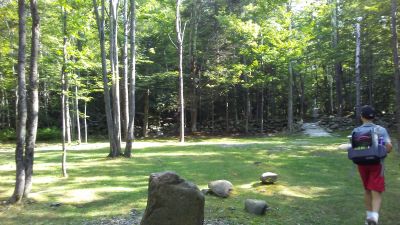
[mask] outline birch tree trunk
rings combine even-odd
[[[181,16],[180,12],[180,8],[182,0],[176,0],[176,24],[177,42],[178,46],[179,62],[179,99],[180,125],[180,142],[184,144],[185,138],[185,129],[184,131],[185,123],[185,118],[184,113],[185,115],[184,100],[184,95],[183,76],[183,51],[184,31],[184,27],[182,28]]]
[[[131,12],[130,19],[130,42],[131,50],[130,48],[131,63],[130,61],[131,67],[130,74],[129,81],[130,79],[129,96],[129,111],[130,111],[129,115],[128,134],[127,136],[125,152],[124,153],[125,157],[131,157],[132,148],[132,144],[135,138],[134,133],[134,127],[136,108],[135,109],[136,103],[135,97],[136,87],[136,5],[135,7],[136,1],[134,0],[130,0],[130,8]]]
[[[81,135],[80,118],[79,102],[78,87],[78,83],[77,85],[79,78],[79,72],[78,75],[78,79],[76,80],[75,89],[75,113],[77,136],[77,140],[78,144],[81,144]]]
[[[356,28],[356,44],[355,63],[355,75],[356,95],[356,117],[357,123],[360,123],[361,105],[361,87],[360,68],[360,50],[361,46],[360,31],[361,33],[360,22],[362,21],[362,17],[358,17],[357,19]]]
[[[87,143],[88,143],[88,133],[87,118],[87,101],[85,101],[84,104],[84,142]]]
[[[111,151],[109,157],[116,157],[121,155],[121,132],[120,109],[120,102],[119,79],[119,75],[118,54],[117,37],[118,31],[117,26],[118,28],[117,16],[118,18],[118,0],[110,0],[110,12],[111,10],[110,17],[110,59],[112,79],[112,87],[113,107],[114,131],[116,148]]]
[[[24,193],[25,183],[25,175],[24,152],[24,148],[26,141],[26,132],[27,110],[26,90],[25,71],[25,64],[26,34],[25,2],[25,0],[19,0],[18,3],[19,27],[19,36],[18,59],[17,69],[18,79],[18,103],[17,108],[16,141],[15,159],[16,163],[16,180],[14,192],[9,201],[12,203],[17,203],[21,202]]]
[[[122,102],[122,128],[124,140],[127,140],[128,136],[129,118],[129,109],[128,78],[129,80],[128,75],[129,70],[128,65],[128,24],[129,26],[128,19],[128,0],[124,0],[123,9],[123,34],[124,38],[122,52],[123,70],[122,89],[122,94],[121,98]]]
[[[391,20],[392,40],[393,60],[395,68],[394,67],[394,72],[396,92],[396,103],[395,101],[396,108],[396,112],[397,134],[397,143],[399,153],[400,151],[400,69],[399,65],[398,46],[397,24],[397,2],[396,0],[392,0],[391,3]]]
[[[39,105],[39,98],[38,93],[39,85],[38,62],[39,45],[40,27],[40,19],[38,11],[38,5],[37,0],[31,0],[30,3],[32,22],[31,50],[30,63],[29,81],[28,92],[28,101],[27,132],[27,141],[25,149],[25,180],[24,197],[28,197],[32,187],[33,164],[34,162],[34,152],[36,140],[38,123]]]
[[[67,15],[66,11],[63,6],[62,10],[63,30],[64,37],[63,40],[63,62],[61,75],[62,91],[61,101],[62,113],[62,152],[63,150],[62,159],[62,171],[63,177],[68,177],[67,170],[67,166],[66,162],[67,158],[67,154],[66,143],[68,139],[68,130],[67,126],[68,122],[67,117],[68,113],[67,108],[68,103],[67,98],[68,87],[66,75],[67,47],[67,36],[66,31],[67,21],[66,23]]]
[[[101,16],[99,13],[97,1],[93,0],[93,6],[98,28],[101,53],[102,75],[103,81],[103,87],[105,107],[107,124],[107,129],[110,142],[110,152],[117,151],[117,147],[116,140],[114,133],[114,127],[112,111],[111,102],[110,92],[108,84],[109,81],[107,75],[107,62],[106,58],[105,39],[105,33],[104,29],[105,25],[105,19],[104,15],[105,9],[105,0],[101,0]]]

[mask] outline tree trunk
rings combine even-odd
[[[368,103],[369,105],[373,105],[374,103],[374,92],[373,94],[374,86],[374,70],[373,72],[374,66],[374,57],[373,50],[368,45],[367,55],[368,53],[367,59],[366,72],[368,80],[367,82],[368,88]]]
[[[75,88],[75,113],[77,136],[77,140],[78,144],[81,144],[81,135],[80,118],[79,104],[78,89],[78,85],[77,83],[79,79],[79,72],[78,75],[78,80],[76,81]]]
[[[190,76],[192,81],[191,114],[191,132],[197,132],[197,127],[198,107],[197,94],[198,80],[196,76],[198,72],[197,63],[197,38],[198,34],[199,14],[199,8],[201,1],[199,0],[194,0],[192,10],[192,18],[190,34],[189,56],[190,62]]]
[[[211,90],[211,130],[213,134],[215,132],[214,128],[215,130],[215,117],[214,110],[215,112],[214,96],[214,92],[215,91]]]
[[[84,104],[84,139],[85,143],[88,143],[88,133],[87,118],[87,101],[85,101]]]
[[[229,93],[227,90],[225,101],[226,102],[225,105],[226,105],[225,110],[225,123],[226,123],[225,127],[225,131],[228,133],[230,129],[229,124]]]
[[[129,109],[128,78],[129,69],[128,62],[128,31],[129,33],[128,27],[129,23],[128,18],[128,0],[124,0],[123,9],[123,33],[124,39],[122,51],[123,71],[122,88],[121,86],[122,92],[122,97],[121,95],[122,105],[122,123],[123,139],[127,141],[128,136],[129,118]]]
[[[303,75],[301,73],[299,74],[300,80],[301,93],[300,100],[300,116],[302,120],[304,117],[304,111],[305,95],[304,97],[305,93],[305,84]]]
[[[25,150],[25,180],[24,197],[28,197],[32,187],[32,179],[33,172],[34,152],[36,139],[38,123],[39,105],[39,100],[38,93],[39,85],[38,62],[39,45],[40,27],[40,19],[38,11],[38,5],[37,0],[31,0],[30,2],[32,22],[31,50],[30,65],[29,79],[28,94],[28,109],[27,124],[27,140]]]
[[[342,85],[343,87],[342,81],[343,73],[342,64],[336,55],[335,60],[335,71],[336,93],[336,99],[337,103],[336,108],[337,114],[338,116],[342,116],[343,112],[343,102]],[[333,9],[332,18],[333,36],[332,40],[333,48],[337,53],[338,51],[339,38],[338,23],[338,12],[339,4],[340,0],[333,0],[335,5]]]
[[[289,61],[289,65],[288,82],[288,113],[287,117],[288,121],[288,130],[291,134],[293,131],[293,74],[292,63],[293,62]]]
[[[21,202],[24,193],[25,183],[25,175],[24,152],[24,148],[26,141],[26,132],[27,110],[26,90],[25,71],[25,60],[26,38],[26,29],[25,6],[25,0],[19,0],[18,3],[19,25],[19,36],[18,59],[17,71],[18,77],[18,103],[17,107],[16,142],[15,158],[16,164],[16,180],[14,192],[10,199],[10,203],[17,203]]]
[[[135,97],[136,87],[136,11],[135,0],[131,0],[130,3],[131,11],[130,24],[131,28],[130,33],[130,43],[131,47],[130,51],[131,59],[130,83],[129,96],[129,108],[130,112],[129,115],[128,132],[127,136],[125,152],[124,153],[125,157],[131,157],[132,147],[132,143],[134,140],[134,125],[136,109],[135,107],[136,103]]]
[[[176,24],[177,42],[178,46],[179,62],[179,102],[180,124],[180,142],[184,144],[185,138],[185,129],[184,131],[185,123],[185,117],[184,99],[183,72],[183,49],[184,33],[185,27],[182,28],[181,16],[180,12],[180,8],[182,0],[176,0]]]
[[[288,109],[287,114],[288,126],[288,130],[291,134],[293,131],[293,74],[292,63],[291,59],[289,59],[288,78]],[[291,12],[291,7],[292,1],[290,0],[287,7],[287,11],[290,12]],[[289,29],[290,33],[292,29],[292,18],[290,18]]]
[[[66,11],[63,6],[62,10],[63,30],[64,37],[63,40],[63,61],[61,77],[62,89],[61,103],[62,109],[62,152],[63,150],[62,159],[62,171],[63,177],[68,177],[67,170],[67,166],[66,162],[67,156],[66,141],[68,141],[68,122],[67,117],[68,119],[68,113],[67,108],[68,102],[67,98],[68,86],[66,74],[66,65],[67,55],[66,57],[67,51],[67,36],[66,31],[67,21],[66,23],[67,15]]]
[[[356,95],[356,117],[357,123],[360,123],[361,105],[361,87],[360,68],[360,50],[361,46],[360,33],[360,23],[362,19],[363,18],[359,17],[357,18],[356,29],[356,46],[355,65],[355,75]]]
[[[143,128],[143,137],[147,137],[148,135],[148,125],[149,109],[149,99],[150,91],[148,88],[145,93],[144,100],[144,111]]]
[[[263,82],[261,89],[261,100],[260,105],[261,103],[260,108],[260,133],[263,134],[264,132],[264,84]]]
[[[93,0],[93,5],[96,19],[98,28],[100,44],[101,52],[102,73],[103,83],[103,87],[105,107],[107,124],[107,129],[110,142],[110,153],[116,151],[117,151],[117,145],[115,136],[113,119],[111,103],[110,92],[108,84],[107,69],[107,63],[105,45],[105,33],[104,29],[105,23],[104,13],[105,9],[105,0],[101,0],[101,15],[99,15],[97,1]]]
[[[239,123],[238,106],[237,102],[238,96],[237,91],[237,87],[235,84],[234,89],[234,103],[233,101],[234,107],[233,105],[234,109],[235,123],[237,126]]]
[[[112,92],[113,102],[112,100],[113,105],[112,110],[113,110],[114,128],[114,132],[116,148],[111,151],[109,157],[116,157],[121,155],[121,133],[120,110],[120,102],[119,79],[119,75],[118,54],[117,37],[118,31],[117,26],[118,28],[117,18],[118,20],[118,0],[110,0],[110,12],[111,10],[110,17],[110,59],[112,79]]]
[[[395,68],[394,67],[394,72],[396,92],[396,111],[397,133],[397,144],[398,150],[400,153],[400,69],[399,65],[398,46],[397,25],[397,20],[396,22],[397,14],[397,2],[396,0],[392,0],[391,3],[391,20],[392,40],[393,60]]]
[[[246,110],[245,117],[246,115],[245,120],[245,133],[248,134],[249,130],[249,123],[251,111],[250,93],[250,88],[248,87],[246,87]],[[245,81],[246,79],[246,83],[248,83],[247,77],[246,75]]]

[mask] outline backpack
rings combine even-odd
[[[387,154],[386,147],[378,143],[378,137],[377,126],[373,126],[370,130],[368,130],[357,128],[352,132],[351,139],[351,146],[348,150],[348,158],[354,162],[352,163],[363,165],[373,164],[377,164],[381,162],[385,158]]]

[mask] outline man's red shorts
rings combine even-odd
[[[382,166],[379,162],[379,164],[367,165],[358,165],[358,169],[365,189],[367,190],[371,190],[379,192],[381,192],[385,191],[385,184],[384,177],[382,171]]]

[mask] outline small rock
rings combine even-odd
[[[262,182],[264,184],[272,184],[276,182],[278,178],[278,175],[274,173],[270,172],[266,172],[264,173],[260,176],[261,183]]]
[[[265,201],[261,200],[252,199],[249,199],[245,200],[245,209],[247,212],[252,213],[257,215],[261,215],[265,214],[266,210],[267,210],[268,206]]]
[[[339,128],[339,124],[332,124],[332,126],[331,124],[329,128],[335,130],[333,129],[338,129]]]
[[[63,204],[62,203],[54,202],[56,203],[52,203],[51,202],[50,207],[59,207]]]
[[[215,195],[225,198],[228,197],[233,189],[233,187],[232,183],[226,180],[217,180],[209,183],[208,186]]]
[[[348,143],[346,144],[342,144],[338,146],[338,149],[341,150],[348,150],[351,146],[352,145]]]

